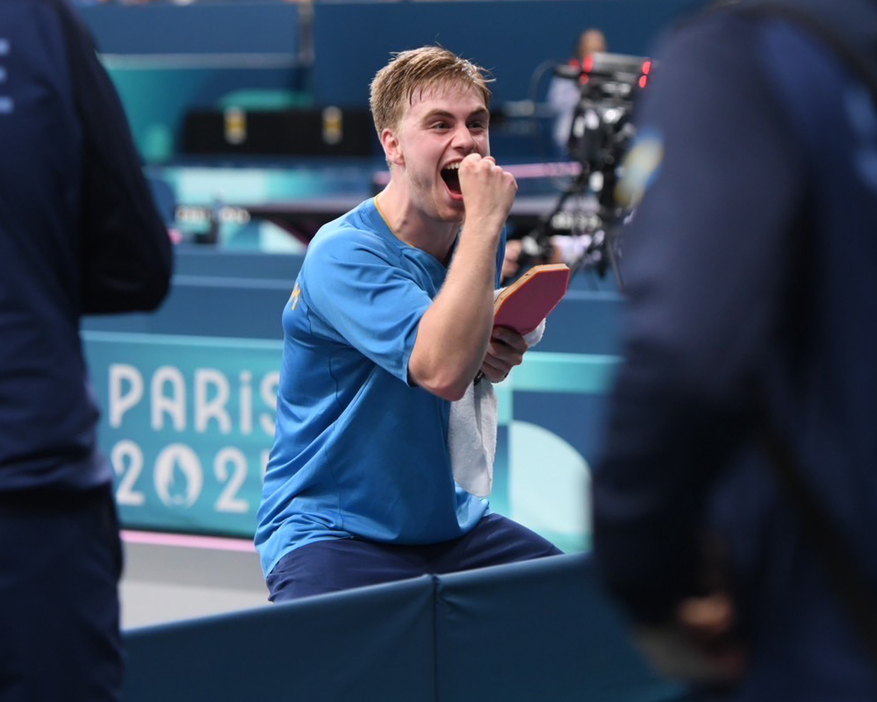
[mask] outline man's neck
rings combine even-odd
[[[461,225],[459,222],[447,222],[430,218],[417,208],[403,188],[392,181],[376,198],[377,205],[388,226],[396,237],[409,245],[427,252],[446,265],[449,261],[453,245]]]

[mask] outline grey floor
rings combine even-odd
[[[120,589],[122,612],[122,628],[126,629],[268,606],[267,593],[256,554],[250,543],[206,539],[199,543],[198,539],[189,539],[186,545],[147,543],[149,535],[141,535],[136,532],[124,532],[125,568]]]

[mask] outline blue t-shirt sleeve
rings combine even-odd
[[[420,319],[432,303],[430,295],[411,271],[400,265],[399,253],[370,233],[349,228],[336,230],[332,235],[311,245],[298,283],[309,307],[313,331],[353,347],[379,366],[404,382],[408,382],[408,362],[413,349]]]

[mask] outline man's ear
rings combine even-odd
[[[388,165],[404,165],[404,158],[402,152],[401,145],[397,136],[391,129],[385,128],[381,133],[380,141],[384,150]]]

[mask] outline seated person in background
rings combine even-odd
[[[553,130],[553,139],[558,155],[564,158],[568,157],[567,146],[571,130],[575,108],[578,104],[581,96],[581,86],[578,81],[556,76],[551,81],[547,96],[547,100],[555,115]],[[579,37],[574,57],[569,62],[580,67],[589,54],[608,51],[605,37],[600,30],[591,28],[584,31]]]
[[[283,318],[285,342],[278,399],[276,437],[266,473],[255,539],[272,601],[435,573],[442,573],[559,554],[553,544],[510,520],[490,512],[487,500],[465,491],[454,480],[448,442],[450,403],[462,397],[480,371],[486,381],[499,382],[520,362],[528,346],[519,334],[493,326],[493,299],[503,255],[502,228],[517,191],[516,181],[489,156],[489,92],[483,70],[441,48],[426,47],[400,53],[378,73],[371,85],[371,110],[392,176],[383,192],[321,229],[311,243]]]
[[[549,87],[547,99],[555,115],[552,137],[557,155],[565,159],[569,158],[568,146],[575,110],[581,97],[581,86],[579,82],[568,78],[554,77]],[[573,264],[584,252],[587,242],[580,238],[560,234],[550,237],[550,248],[546,251],[540,251],[537,263],[562,263]],[[577,42],[575,55],[569,62],[580,67],[588,55],[607,51],[607,43],[604,35],[600,30],[592,28],[582,32]],[[524,242],[518,238],[507,242],[504,260],[502,266],[502,280],[507,280],[519,274],[522,257]]]
[[[538,251],[532,253],[526,250],[529,239],[514,239],[507,242],[501,269],[501,281],[507,281],[522,273],[522,265],[526,266],[523,261],[527,260],[535,264],[550,263],[548,264],[563,263],[573,265],[583,253],[587,245],[583,237],[559,234],[549,237],[549,246],[544,250],[537,246]]]

